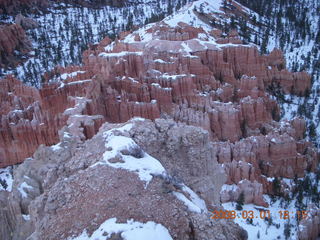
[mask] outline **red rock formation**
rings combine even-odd
[[[86,92],[85,88],[79,88],[79,85],[85,86],[88,82],[76,82],[69,84],[62,88],[57,87],[60,85],[51,85],[45,86],[40,91],[32,87],[25,86],[19,81],[11,77],[0,80],[1,88],[0,97],[1,101],[0,144],[0,168],[6,166],[15,164],[21,162],[26,158],[31,156],[40,144],[52,145],[58,141],[58,131],[67,123],[68,117],[64,112],[67,109],[74,106],[75,101],[71,96],[85,96]],[[88,126],[84,123],[83,127],[86,128],[87,135],[92,137],[92,132],[96,132],[103,121],[97,120],[98,125],[92,125]],[[83,112],[85,113],[86,103]]]
[[[30,18],[25,17],[21,14],[18,14],[15,18],[15,23],[23,27],[25,30],[30,29],[36,28],[38,27],[38,23],[34,20]]]
[[[301,94],[310,88],[310,77],[304,73],[291,73],[284,69],[284,61],[281,52],[276,50],[269,56],[261,56],[255,46],[236,44],[213,44],[212,40],[218,33],[208,33],[201,28],[196,28],[180,23],[175,29],[163,23],[158,23],[146,29],[131,33],[125,33],[113,43],[107,38],[97,45],[92,47],[83,54],[84,63],[82,67],[73,66],[66,68],[57,68],[45,76],[46,83],[40,91],[33,89],[34,97],[24,102],[23,87],[16,83],[14,87],[23,89],[11,100],[3,104],[7,110],[2,113],[2,134],[4,141],[0,147],[3,166],[19,162],[30,155],[39,144],[54,144],[57,140],[57,132],[63,125],[73,123],[82,128],[83,133],[77,133],[81,139],[91,138],[103,121],[116,122],[123,122],[135,116],[153,119],[163,116],[169,116],[175,120],[202,127],[209,132],[210,139],[214,141],[215,156],[228,174],[227,184],[241,184],[242,180],[250,181],[244,188],[252,189],[248,193],[248,201],[264,205],[261,194],[271,191],[266,177],[302,177],[307,169],[315,169],[317,154],[310,144],[303,140],[303,134],[305,130],[304,122],[298,119],[288,122],[277,122],[280,111],[276,101],[265,91],[271,85],[277,84],[293,94]],[[9,113],[16,105],[13,99],[21,104],[22,114]],[[230,33],[227,42],[237,37],[235,33]],[[10,125],[11,118],[15,118],[16,124]],[[251,195],[252,191],[259,191],[258,195]],[[28,133],[28,142],[23,141],[26,137]],[[92,115],[89,119],[82,115]],[[4,94],[0,98],[9,98]]]
[[[257,182],[258,181],[251,182],[247,180],[241,180],[238,185],[232,185],[228,187],[223,187],[221,193],[221,202],[237,201],[237,200],[242,192],[244,193],[244,203],[253,203],[260,206],[268,207],[268,205],[263,198],[263,188],[262,184]]]
[[[307,211],[308,215],[306,219],[301,220],[298,231],[298,238],[301,240],[314,240],[318,239],[320,232],[320,209],[313,205],[309,205],[311,206],[308,206]]]
[[[22,0],[18,1],[14,0],[0,0],[0,14],[14,14],[23,11],[29,12],[31,11],[35,11],[38,9],[44,9],[49,6],[47,5],[49,4],[47,0]]]
[[[31,50],[31,44],[23,29],[20,25],[12,24],[10,25],[0,25],[0,53],[1,51],[0,58],[0,68],[3,68],[7,66],[12,66],[16,65],[19,61],[21,61],[17,55],[16,57],[14,51],[19,51],[21,54],[25,54]]]

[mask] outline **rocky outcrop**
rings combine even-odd
[[[171,27],[163,21],[132,33],[127,32],[114,42],[107,38],[84,53],[84,63],[82,67],[72,66],[65,68],[58,67],[53,71],[45,75],[45,81],[41,90],[33,90],[40,96],[19,109],[23,114],[5,112],[2,116],[4,128],[2,135],[5,140],[1,148],[2,166],[23,161],[23,157],[29,157],[39,144],[51,145],[57,142],[59,129],[68,123],[68,119],[77,119],[77,126],[85,130],[80,139],[84,140],[93,136],[102,122],[124,122],[137,116],[153,120],[160,117],[166,117],[195,126],[199,126],[208,131],[207,139],[216,142],[214,152],[206,156],[216,158],[228,174],[227,184],[237,184],[242,180],[257,181],[264,187],[260,194],[268,192],[268,183],[262,175],[269,177],[281,177],[292,178],[296,175],[302,178],[305,170],[313,170],[317,163],[317,152],[302,138],[305,128],[303,120],[296,119],[291,122],[279,122],[280,110],[276,102],[266,90],[275,85],[283,86],[284,91],[295,89],[292,93],[300,94],[310,87],[310,77],[303,73],[291,73],[284,69],[284,58],[277,49],[268,56],[261,56],[255,46],[239,44],[215,44],[216,32],[208,32],[201,28],[196,28],[181,22],[175,27]],[[82,115],[100,116],[98,118],[82,119]],[[12,101],[6,104],[13,111],[15,105]],[[10,125],[11,114],[15,119],[15,124]],[[26,136],[32,136],[28,142],[22,142]],[[237,36],[231,32],[229,38]],[[283,165],[290,166],[283,169]]]
[[[261,206],[268,207],[268,203],[266,203],[263,197],[263,188],[262,184],[257,182],[258,181],[251,182],[248,180],[242,180],[236,185],[224,185],[220,193],[220,199],[222,203],[229,202],[236,202],[239,198],[240,194],[243,193],[244,195],[244,203],[252,203],[256,205]]]
[[[132,218],[140,222],[152,221],[165,227],[174,239],[246,239],[247,234],[232,222],[223,220],[212,222],[207,210],[219,209],[220,202],[235,201],[243,191],[245,197],[244,202],[268,207],[262,195],[273,191],[270,179],[303,177],[306,171],[314,171],[319,157],[312,145],[304,139],[305,123],[302,119],[296,118],[290,121],[280,121],[280,109],[272,94],[279,88],[286,93],[302,95],[310,89],[310,77],[305,73],[291,73],[285,69],[285,61],[280,51],[276,50],[266,56],[261,56],[255,46],[242,44],[234,31],[225,36],[219,30],[209,31],[202,27],[194,27],[182,22],[173,25],[169,19],[132,32],[124,32],[113,42],[107,38],[83,53],[83,66],[58,67],[45,75],[41,90],[29,87],[10,77],[0,80],[1,117],[0,134],[0,167],[20,163],[15,172],[15,181],[12,193],[0,196],[0,200],[4,207],[0,209],[1,232],[7,239],[69,239],[86,232],[90,235],[106,221],[115,218],[122,223]],[[306,222],[309,226],[305,236],[313,235],[318,229]],[[128,124],[113,124],[131,120]]]
[[[0,59],[0,68],[4,68],[8,66],[14,66],[18,64],[21,60],[21,56],[27,54],[31,49],[31,44],[28,38],[25,33],[24,29],[20,25],[14,24],[8,25],[0,25],[0,53],[1,51]]]
[[[196,172],[190,164],[190,158],[194,156],[194,151],[204,151],[204,158],[199,158],[200,164],[210,160],[206,155],[211,151],[209,142],[203,142],[208,135],[202,129],[163,120],[158,120],[154,123],[148,120],[138,120],[122,125],[104,124],[96,136],[85,142],[78,142],[79,135],[69,133],[72,122],[60,132],[60,143],[52,147],[40,146],[34,155],[32,160],[27,160],[14,171],[15,184],[13,192],[6,196],[0,192],[0,196],[9,200],[0,206],[0,214],[5,217],[0,219],[1,227],[6,226],[3,236],[7,239],[68,239],[79,235],[85,231],[90,235],[94,231],[106,220],[116,217],[118,223],[124,223],[129,219],[142,222],[152,221],[165,227],[173,239],[247,239],[247,233],[230,220],[210,220],[210,216],[207,210],[197,211],[188,208],[185,201],[181,201],[177,196],[183,196],[187,199],[193,199],[196,195],[201,196],[206,185],[203,178],[212,179],[210,188],[219,188],[219,183],[215,178],[219,175],[223,176],[223,172],[219,172],[216,161],[208,162],[212,171],[206,171],[206,175],[202,176]],[[130,155],[130,148],[125,153],[123,148],[117,155],[118,160],[109,159],[107,155],[116,150],[117,146],[113,148],[107,147],[109,137],[119,138],[122,144],[132,136],[145,145],[143,155],[151,161],[156,161],[150,155],[146,156],[148,149],[155,153],[164,139],[168,134],[173,137],[167,147],[173,148],[159,161],[170,168],[166,174],[150,175],[151,178],[147,184],[141,179],[140,171],[147,171],[141,174],[148,177],[148,168],[135,171],[114,165],[129,161],[134,156],[134,161],[142,161],[138,155]],[[169,173],[174,173],[174,162],[166,158],[177,148],[181,151],[177,156],[177,168],[181,169],[184,176],[188,176],[191,171],[195,173],[186,181],[193,182],[194,188],[188,190],[184,187],[185,181]],[[184,159],[184,147],[179,144],[193,148],[187,155],[189,160]],[[143,135],[153,133],[152,141],[148,142]],[[208,207],[216,206],[208,203]],[[178,135],[171,135],[172,131]],[[180,137],[184,140],[180,143]],[[133,161],[131,167],[135,166]],[[157,139],[158,134],[161,138]]]
[[[154,123],[147,121],[141,123],[137,123],[130,133],[131,137],[145,150],[160,161],[171,175],[182,180],[195,191],[212,206],[217,205],[220,201],[217,189],[220,189],[226,178],[222,168],[218,166],[218,164],[214,149],[210,141],[208,132],[192,126],[186,126],[183,124],[176,124],[173,120],[167,119],[156,119]]]
[[[75,114],[81,127],[85,129],[85,136],[92,137],[97,131],[103,121],[99,118],[93,118],[92,121],[84,121],[77,113],[81,114],[86,112],[87,101],[79,97],[85,94],[82,89],[77,90],[77,84],[73,84],[62,89],[56,89],[52,86],[47,86],[40,90],[25,85],[11,76],[1,80],[1,90],[0,94],[1,104],[0,143],[0,167],[11,165],[22,162],[26,158],[31,156],[40,144],[52,145],[59,141],[58,132],[63,126],[67,124],[68,117],[71,113]],[[77,83],[82,85],[83,83]]]
[[[15,23],[23,27],[23,29],[27,30],[30,29],[36,28],[38,27],[38,23],[34,20],[30,18],[25,17],[21,14],[18,14],[15,18]]]
[[[313,205],[309,205],[305,213],[307,213],[307,217],[301,221],[299,225],[298,238],[301,240],[305,240],[309,239],[313,240],[318,239],[320,232],[320,227],[319,229],[320,223],[320,209]]]
[[[17,13],[23,12],[27,13],[40,11],[38,10],[42,9],[46,9],[47,6],[48,8],[49,2],[46,0],[24,0],[20,1],[10,0],[0,0],[0,14],[6,14],[13,15]]]

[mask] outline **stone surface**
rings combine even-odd
[[[61,236],[66,239],[72,235],[79,235],[85,227],[91,233],[106,219],[116,216],[123,221],[132,216],[139,221],[154,220],[166,226],[176,239],[210,239],[214,236],[218,239],[245,239],[245,234],[232,224],[223,232],[224,221],[212,225],[207,216],[191,214],[169,194],[163,196],[163,179],[155,177],[146,190],[135,174],[108,166],[88,168],[102,158],[105,150],[102,137],[102,130],[96,135],[103,122],[117,123],[125,122],[134,117],[142,117],[150,120],[136,123],[134,128],[127,134],[146,152],[159,160],[171,176],[189,186],[205,200],[208,208],[215,209],[222,202],[236,200],[241,192],[245,192],[245,202],[267,207],[262,194],[273,192],[268,177],[292,178],[296,176],[303,177],[306,170],[314,171],[319,157],[314,147],[304,139],[305,121],[297,118],[290,121],[279,121],[280,109],[271,92],[280,87],[284,93],[303,95],[310,89],[310,76],[305,73],[292,73],[285,69],[285,61],[281,52],[277,50],[266,56],[261,56],[255,46],[242,44],[234,31],[225,36],[217,30],[209,32],[180,22],[176,27],[160,22],[133,32],[124,32],[113,42],[107,38],[83,53],[83,66],[58,67],[44,76],[43,86],[40,90],[25,86],[12,77],[0,80],[1,116],[0,167],[23,162],[25,158],[33,156],[33,161],[26,160],[16,172],[16,189],[24,181],[35,191],[29,191],[27,199],[23,199],[16,190],[8,198],[13,201],[12,211],[6,212],[4,226],[10,226],[15,235],[25,227],[24,235],[15,239],[25,239],[29,233],[33,233],[31,239],[54,239]],[[32,220],[23,222],[19,210],[23,215],[30,214]],[[223,184],[234,185],[234,190],[220,189]],[[123,159],[116,157],[111,162],[120,164]],[[116,126],[106,124],[102,129],[108,129]],[[165,191],[172,191],[174,186],[166,186]],[[161,207],[155,210],[155,200]],[[24,179],[24,175],[29,176],[32,180]],[[316,231],[312,228],[306,235]],[[212,232],[221,232],[219,237]],[[78,209],[89,209],[82,213]],[[44,147],[56,144],[54,148]],[[10,232],[1,230],[7,236]],[[97,214],[99,209],[106,209]],[[150,205],[150,209],[142,208]]]
[[[189,162],[183,158],[184,147],[179,145],[179,138],[183,138],[182,145],[194,149],[187,154],[190,159],[198,151],[204,150],[204,156],[211,151],[210,144],[204,141],[208,135],[202,129],[157,119],[156,123],[147,120],[141,121],[132,121],[125,127],[121,125],[104,124],[93,138],[84,142],[78,142],[78,135],[71,133],[71,124],[60,132],[60,142],[59,147],[50,147],[40,146],[32,158],[27,160],[14,170],[14,189],[9,195],[5,192],[0,192],[1,201],[0,212],[4,217],[0,219],[2,235],[10,239],[67,239],[73,236],[78,236],[86,229],[89,234],[98,228],[105,220],[116,217],[119,222],[125,222],[129,219],[142,222],[153,221],[166,227],[173,239],[247,239],[247,233],[230,220],[211,220],[208,212],[196,213],[191,211],[171,193],[174,191],[186,194],[178,185],[183,183],[192,182],[194,191],[201,197],[203,189],[207,184],[202,181],[203,177],[214,179],[219,173],[222,177],[224,172],[219,172],[217,162],[212,161],[212,171],[208,171],[206,176],[193,174],[191,178],[184,180],[172,180],[168,182],[161,176],[155,176],[147,186],[141,181],[136,173],[121,169],[114,168],[103,163],[103,155],[112,149],[107,149],[105,145],[105,132],[113,129],[114,135],[127,137],[134,136],[136,141],[144,144],[144,150],[149,153],[156,152],[164,137],[173,131],[181,136],[172,135],[173,139],[168,147],[180,149],[180,154],[173,160],[177,160],[177,166],[184,173],[193,169]],[[165,156],[159,161],[168,167],[168,174],[174,170],[175,161],[171,162]],[[221,183],[214,180],[210,188],[219,190]],[[149,133],[153,133],[153,139],[149,144],[143,136]],[[218,207],[211,200],[211,204],[207,201],[210,208]],[[23,188],[24,196],[21,192],[22,184],[27,184],[29,188]],[[132,129],[127,132],[119,129],[127,129],[133,123]],[[31,220],[26,220],[22,215],[29,216]],[[198,161],[208,161],[208,158],[200,159]],[[157,139],[156,134],[163,137]]]
[[[276,85],[293,94],[303,95],[310,88],[310,77],[304,73],[292,73],[284,69],[285,62],[280,50],[274,50],[269,56],[261,56],[255,46],[239,44],[230,45],[225,43],[213,44],[212,38],[223,37],[216,32],[207,32],[201,28],[196,28],[182,22],[173,28],[163,22],[132,32],[126,32],[113,42],[107,38],[97,45],[93,46],[83,54],[83,66],[58,67],[53,71],[45,75],[42,90],[32,89],[34,97],[25,102],[19,94],[14,92],[11,98],[4,92],[4,105],[2,116],[2,130],[3,143],[0,147],[2,166],[17,163],[30,156],[39,144],[52,145],[58,141],[58,130],[73,122],[80,141],[90,138],[94,135],[103,122],[124,122],[136,116],[153,120],[160,117],[201,127],[209,132],[205,141],[213,141],[214,150],[200,158],[212,158],[223,165],[228,176],[227,183],[236,184],[243,180],[256,181],[262,184],[261,194],[269,191],[268,182],[261,176],[292,178],[296,175],[302,177],[307,169],[314,169],[317,163],[317,151],[302,138],[306,129],[303,120],[295,119],[289,122],[278,122],[280,110],[275,100],[271,98],[267,90]],[[227,38],[237,38],[236,32],[230,32]],[[13,87],[19,89],[25,88],[15,81]],[[208,189],[203,189],[207,194],[212,195]],[[263,202],[254,197],[252,201]],[[3,79],[5,86],[9,79]],[[78,132],[78,126],[85,131]],[[91,117],[81,117],[87,114]],[[195,167],[201,169],[200,165]]]
[[[20,25],[16,24],[9,24],[7,25],[0,25],[0,53],[1,51],[0,60],[0,67],[3,68],[10,66],[14,66],[18,64],[21,60],[21,56],[27,54],[31,49],[31,43],[28,38],[24,30]]]
[[[21,12],[26,13],[30,12],[37,13],[41,10],[46,10],[46,9],[49,5],[49,1],[45,0],[23,0],[19,1],[13,0],[0,0],[0,12],[1,14],[5,14],[14,15]]]
[[[30,18],[25,17],[21,14],[18,14],[15,18],[15,23],[21,26],[26,30],[36,28],[38,27],[38,23],[34,20]]]
[[[318,208],[314,205],[309,205],[307,209],[308,213],[308,217],[305,219],[301,220],[299,227],[298,237],[302,240],[314,240],[318,239],[320,232],[320,209]]]

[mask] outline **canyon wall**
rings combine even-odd
[[[7,25],[0,25],[0,68],[4,68],[8,66],[12,67],[17,65],[21,61],[21,57],[29,52],[32,48],[31,43],[26,34],[24,30],[20,25],[16,24],[11,24]]]

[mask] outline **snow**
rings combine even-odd
[[[155,59],[154,62],[161,63],[169,63],[161,59]]]
[[[6,189],[1,183],[0,186],[0,191],[7,191],[11,192],[12,191],[13,177],[11,173],[12,171],[12,167],[7,167],[5,168],[0,168],[0,180],[6,183]]]
[[[188,194],[189,194],[190,198],[189,200],[183,193],[179,192],[173,192],[173,196],[174,195],[186,205],[190,211],[196,212],[198,213],[207,212],[206,204],[205,203],[203,199],[202,199],[188,187],[184,185],[182,188],[182,190]]]
[[[224,184],[221,189],[221,192],[227,191],[228,192],[232,191],[232,192],[237,190],[238,188],[238,186],[234,184],[230,185],[228,184]]]
[[[69,73],[65,73],[61,75],[58,79],[61,80],[66,80],[67,78],[71,78],[75,77],[79,74],[85,73],[85,71],[77,71],[75,72]]]
[[[298,111],[298,109],[299,105],[303,104],[304,98],[296,96],[288,95],[284,95],[286,102],[282,104],[281,103],[282,113],[282,120],[290,120],[295,117]]]
[[[201,209],[194,203],[188,199],[185,195],[179,192],[173,192],[173,194],[187,206],[189,210],[197,213],[201,213]]]
[[[203,33],[199,33],[198,36],[199,39],[207,41],[205,40],[208,40],[208,35],[207,35]]]
[[[194,2],[190,5],[187,5],[184,7],[174,15],[168,17],[162,20],[170,26],[173,27],[177,27],[179,22],[183,22],[193,26],[196,27],[202,27],[204,30],[209,31],[213,28],[211,27],[202,21],[197,17],[193,11],[194,7],[195,8],[199,11],[200,8],[203,8],[204,12],[207,13],[213,14],[214,13],[216,14],[223,13],[220,9],[222,2],[222,0],[199,0]]]
[[[125,43],[135,43],[136,41],[134,40],[135,36],[135,35],[139,35],[140,39],[139,43],[140,42],[145,43],[145,42],[149,42],[153,38],[153,34],[152,33],[148,33],[147,30],[154,26],[156,24],[152,23],[147,25],[143,27],[142,27],[131,34],[127,35],[123,41]]]
[[[187,44],[188,43],[184,42],[180,45],[184,48],[185,51],[189,53],[193,51]]]
[[[132,81],[134,83],[138,83],[140,82],[131,77],[128,77],[128,79]]]
[[[86,80],[75,81],[67,83],[69,85],[81,84],[85,83],[92,82],[92,80],[88,80],[90,79]]]
[[[160,88],[167,91],[171,91],[173,89],[171,88],[165,88],[161,87],[161,85],[157,83],[152,83],[151,85],[155,87]]]
[[[57,151],[63,148],[59,145],[62,143],[59,143],[55,145],[50,146],[52,147],[50,148],[54,151]]]
[[[195,75],[193,74],[188,74],[190,75],[184,74],[169,75],[168,73],[164,73],[161,77],[170,80],[168,79],[173,80],[177,80],[178,78],[189,77],[187,76],[191,77],[195,77]]]
[[[111,52],[112,51],[115,45],[115,42],[113,42],[111,43],[104,48],[106,50],[104,51]]]
[[[93,165],[92,167],[97,166],[95,165],[105,164],[115,168],[119,168],[128,170],[138,174],[140,180],[145,182],[145,188],[154,176],[151,175],[161,175],[165,173],[165,169],[164,168],[159,161],[154,158],[141,150],[142,155],[141,158],[131,155],[126,155],[121,152],[126,151],[130,153],[135,149],[141,149],[130,137],[123,136],[119,136],[115,135],[115,131],[119,131],[123,133],[130,130],[133,126],[131,122],[121,127],[112,129],[103,133],[106,142],[104,146],[108,149],[103,155],[103,159],[99,162]],[[120,157],[123,162],[117,162],[113,163],[109,162],[110,159],[117,158],[115,157]],[[134,121],[138,121],[139,119],[135,118]]]
[[[238,216],[233,220],[237,223],[242,227],[248,232],[248,240],[256,240],[258,231],[260,235],[260,239],[267,240],[274,240],[278,239],[283,240],[285,239],[284,234],[284,226],[289,220],[281,219],[279,211],[284,211],[286,210],[290,212],[290,224],[292,224],[291,230],[291,234],[290,239],[296,239],[297,235],[298,226],[296,220],[295,214],[291,213],[296,213],[295,200],[292,201],[288,204],[281,204],[281,200],[277,200],[275,203],[271,203],[271,200],[268,195],[264,195],[266,202],[270,204],[269,208],[265,208],[251,204],[243,204],[243,210],[240,211],[236,210],[236,202],[223,203],[222,205],[226,210],[230,211],[235,210]],[[260,218],[260,213],[258,209],[269,210],[272,219],[272,223],[270,226],[266,220]],[[253,223],[251,224],[241,217],[241,213],[244,211],[253,211],[254,213]],[[278,227],[275,225],[278,224]]]
[[[9,70],[1,69],[4,74],[16,74],[22,81],[34,86],[41,87],[41,77],[44,73],[52,70],[58,65],[64,67],[71,64],[76,65],[81,64],[83,46],[87,46],[93,43],[97,43],[107,36],[114,35],[124,31],[128,22],[128,17],[132,17],[132,23],[136,26],[141,26],[145,24],[146,19],[154,15],[159,16],[168,14],[168,2],[163,2],[158,5],[156,1],[143,0],[135,4],[129,4],[121,8],[117,8],[110,6],[106,6],[94,8],[80,7],[76,6],[74,7],[53,1],[53,6],[49,8],[47,12],[40,14],[35,14],[29,13],[28,16],[38,22],[39,27],[35,29],[26,30],[27,36],[31,39],[34,51],[29,53],[30,58],[20,66]],[[14,23],[14,18],[3,16],[1,20],[10,23]],[[112,51],[113,45],[106,46],[106,51]],[[144,34],[142,39],[146,41],[150,34]]]
[[[132,220],[127,220],[127,223],[117,223],[117,218],[110,218],[100,225],[100,227],[89,237],[85,229],[80,236],[74,238],[70,238],[67,240],[97,240],[95,239],[104,240],[108,239],[114,234],[121,233],[121,237],[125,240],[172,240],[172,238],[169,233],[169,232],[163,225],[150,221],[143,223]]]
[[[113,57],[121,57],[129,55],[143,55],[143,52],[135,52],[121,51],[123,52],[115,53],[106,53],[104,52],[99,54],[100,57],[104,57],[106,58]]]
[[[269,182],[273,182],[275,178],[273,177],[267,177],[267,181]]]
[[[22,215],[23,219],[26,221],[30,221],[30,215]]]
[[[27,198],[27,193],[24,191],[27,189],[32,189],[33,187],[29,185],[25,182],[21,183],[23,184],[19,184],[21,185],[17,188],[23,198]]]

